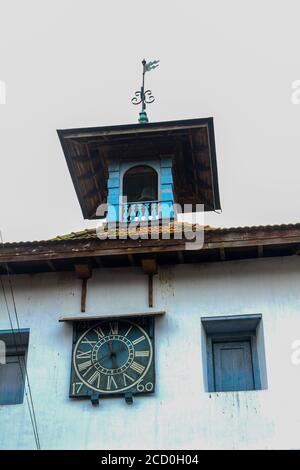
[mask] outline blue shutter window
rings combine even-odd
[[[267,388],[266,381],[266,369],[261,318],[261,314],[229,316],[217,317],[202,317],[201,320],[205,335],[206,345],[204,363],[206,391],[210,392],[219,392],[242,391],[258,390],[263,388]],[[262,376],[264,380],[264,386],[262,386]]]
[[[6,364],[0,365],[0,405],[4,405],[19,404],[23,403],[24,391],[24,376],[25,372],[24,363],[24,356],[8,356],[6,360]]]
[[[28,346],[29,334],[29,330],[18,330],[13,333],[10,331],[0,331],[0,340],[4,342],[6,346],[6,352],[5,363],[0,365],[0,405],[10,405],[23,403],[24,395],[26,372],[26,358]]]
[[[255,390],[254,381],[254,376],[252,363],[251,348],[250,341],[228,341],[224,342],[213,342],[214,373],[215,391],[228,391],[251,390]]]

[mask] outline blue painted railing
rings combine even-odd
[[[123,203],[121,210],[121,222],[144,221],[152,221],[159,220],[165,218],[174,219],[174,214],[173,201],[145,201],[141,202],[137,202]]]
[[[160,217],[160,201],[145,201],[141,202],[134,202],[126,203],[122,205],[122,222],[141,221],[146,221],[157,220],[162,217]]]

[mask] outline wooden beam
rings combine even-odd
[[[98,191],[96,187],[93,187],[93,188],[86,192],[83,197],[86,198],[90,198],[98,194]]]
[[[73,133],[64,134],[63,139],[77,139],[101,137],[108,137],[116,135],[118,137],[122,135],[132,135],[135,137],[136,134],[146,134],[157,133],[158,131],[162,132],[165,131],[165,132],[189,130],[193,128],[207,128],[207,123],[203,122],[202,124],[201,122],[193,124],[174,124],[160,125],[156,127],[143,127],[139,128],[138,125],[136,127],[123,129],[112,129],[108,130],[104,129],[103,130],[99,129],[83,130],[76,131],[75,129]]]
[[[134,317],[157,316],[161,316],[167,313],[164,311],[146,311],[142,312],[120,313],[106,313],[94,315],[90,315],[88,314],[83,316],[79,315],[63,316],[59,318],[58,322],[78,321],[97,320],[114,318],[118,319]]]
[[[82,279],[81,299],[81,312],[85,312],[86,308],[86,303],[87,285],[87,279]]]
[[[27,262],[47,260],[53,260],[79,258],[93,258],[97,256],[124,255],[139,253],[144,254],[160,252],[165,252],[182,250],[186,240],[153,240],[148,240],[137,241],[131,240],[121,240],[116,244],[114,240],[102,241],[96,240],[92,242],[87,242],[87,240],[82,240],[82,243],[78,243],[78,239],[74,244],[70,242],[65,244],[57,244],[53,247],[49,246],[45,246],[41,248],[37,246],[30,248],[21,247],[20,252],[0,250],[0,262]]]
[[[86,308],[87,283],[88,279],[92,276],[92,271],[91,267],[87,264],[76,264],[74,267],[77,274],[77,277],[82,280],[81,299],[81,312],[85,312]]]
[[[89,264],[75,264],[74,267],[77,275],[79,279],[89,279],[92,275],[92,270]]]
[[[148,274],[148,305],[151,309],[153,306],[153,275],[158,273],[157,272],[157,263],[155,258],[144,258],[146,259],[142,259],[142,267],[144,274]]]
[[[0,251],[0,263],[30,263],[51,261],[58,260],[85,259],[99,257],[142,254],[146,256],[150,254],[185,251],[185,240],[176,240],[172,239],[168,240],[130,240],[114,240],[84,239],[82,240],[73,240],[49,242],[13,244],[3,244]],[[251,230],[243,229],[227,229],[211,230],[205,231],[205,241],[203,249],[204,251],[219,249],[253,247],[260,245],[265,247],[275,245],[282,246],[295,245],[295,250],[300,243],[300,227],[291,227],[293,228],[263,229]]]
[[[98,178],[97,177],[96,175],[97,173],[94,166],[93,161],[93,160],[91,157],[91,156],[88,144],[86,144],[86,151],[89,158],[89,164],[91,175],[92,175],[94,184],[97,189],[98,193],[100,191]]]
[[[152,258],[146,258],[142,259],[142,267],[144,274],[157,274],[157,264],[156,259]]]
[[[148,305],[151,309],[153,306],[153,274],[149,274],[148,277]]]

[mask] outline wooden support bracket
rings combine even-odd
[[[91,401],[93,406],[98,406],[99,404],[99,395],[95,394],[91,395]]]
[[[133,403],[133,394],[131,393],[125,393],[124,397],[126,402],[128,405],[132,405]]]
[[[87,264],[76,264],[78,265],[74,265],[75,271],[77,275],[78,279],[82,279],[81,301],[81,312],[85,312],[86,304],[87,287],[87,283],[88,279],[92,276],[92,271],[91,267]]]
[[[149,307],[153,308],[153,275],[158,273],[157,272],[157,264],[156,259],[152,258],[148,258],[150,259],[142,259],[142,267],[144,274],[148,274],[148,303]]]

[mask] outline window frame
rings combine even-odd
[[[6,358],[16,358],[16,362],[19,364],[21,377],[21,382],[19,391],[16,394],[19,398],[16,402],[0,401],[0,406],[4,406],[13,405],[23,404],[24,400],[25,389],[26,381],[26,368],[28,352],[29,339],[30,329],[18,329],[13,331],[11,330],[0,330],[0,339],[5,341],[6,347]],[[0,365],[0,367],[5,367],[6,364]],[[8,360],[7,363],[14,362]]]
[[[201,322],[205,333],[206,345],[206,360],[202,363],[206,366],[207,380],[207,393],[229,393],[225,391],[216,391],[215,376],[215,370],[213,346],[213,342],[222,342],[249,341],[250,345],[253,373],[254,390],[239,390],[243,392],[263,389],[262,384],[260,366],[258,354],[257,333],[257,328],[262,319],[262,314],[248,314],[246,315],[218,316],[202,317]]]
[[[127,198],[127,203],[138,203],[139,201],[138,199],[134,198],[132,200],[128,200],[128,196],[124,194],[125,190],[126,182],[127,184],[126,178],[128,177],[128,173],[133,172],[134,174],[134,170],[141,168],[146,168],[150,170],[151,170],[152,174],[155,178],[156,179],[155,184],[153,188],[155,192],[156,197],[154,199],[150,199],[144,202],[158,202],[159,200],[159,175],[156,169],[149,165],[145,164],[136,164],[138,165],[134,165],[125,171],[123,175],[122,184],[122,198]],[[130,174],[129,177],[131,176]]]
[[[161,174],[160,161],[156,159],[150,160],[146,159],[148,160],[143,160],[131,162],[123,162],[120,164],[119,179],[119,195],[123,202],[124,196],[124,190],[123,183],[124,175],[130,170],[137,166],[147,166],[156,171],[158,179],[158,201],[162,200],[161,199]]]

